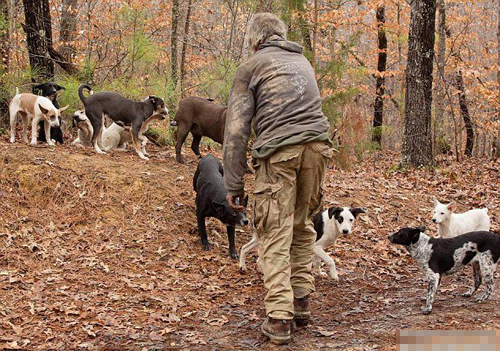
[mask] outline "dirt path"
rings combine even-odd
[[[330,250],[342,274],[339,282],[319,278],[313,304],[314,320],[308,328],[298,331],[289,347],[273,347],[260,335],[259,328],[264,312],[262,304],[264,290],[255,266],[256,254],[251,254],[248,274],[241,274],[227,253],[227,241],[224,228],[215,220],[209,222],[209,238],[215,248],[209,252],[202,251],[196,229],[192,177],[197,163],[186,148],[187,166],[174,163],[174,149],[152,150],[153,159],[146,164],[131,152],[100,156],[91,151],[68,146],[53,149],[0,142],[0,349],[45,350],[242,350],[255,349],[306,350],[338,349],[345,350],[395,350],[395,332],[399,329],[500,329],[499,293],[486,303],[478,304],[460,296],[471,283],[471,271],[445,278],[430,317],[419,314],[424,287],[421,273],[403,250],[388,244],[387,235],[400,226],[430,224],[432,194],[443,200],[455,200],[458,210],[485,205],[489,207],[494,230],[500,230],[500,164],[476,160],[463,166],[443,160],[436,171],[415,171],[402,174],[387,171],[397,160],[397,155],[384,155],[370,158],[350,171],[329,170],[326,182],[326,198],[333,204],[365,206],[370,213],[355,224],[354,233]],[[246,228],[236,236],[238,248],[251,237]],[[429,233],[437,229],[430,225]]]

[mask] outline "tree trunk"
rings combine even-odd
[[[456,78],[456,86],[459,92],[458,96],[459,100],[459,104],[462,117],[465,125],[467,137],[465,155],[469,157],[472,156],[473,149],[474,145],[474,130],[472,121],[469,113],[463,77],[461,71],[458,71]]]
[[[184,38],[182,47],[181,58],[180,71],[181,85],[181,89],[182,97],[184,97],[185,89],[186,70],[185,68],[187,52],[189,37],[190,19],[191,15],[192,0],[188,0],[188,5],[185,23],[184,32]]]
[[[318,15],[318,1],[314,0],[314,17],[313,30],[312,51],[312,57],[311,62],[312,60],[312,66],[315,72],[316,70],[316,60],[317,40],[317,35]]]
[[[68,62],[72,62],[72,57],[75,52],[74,42],[76,38],[77,10],[78,0],[63,0],[62,7],[60,37],[62,44],[59,50],[62,57]]]
[[[25,23],[23,26],[27,36],[27,43],[32,76],[32,81],[42,81],[53,80],[54,72],[54,63],[49,54],[49,50],[52,46],[52,33],[49,0],[23,0],[25,16]]]
[[[435,108],[434,127],[434,135],[433,139],[435,148],[438,145],[436,141],[442,138],[444,125],[444,112],[445,90],[445,65],[446,43],[446,21],[445,0],[438,0],[438,42],[437,46],[438,50],[437,55],[437,79]],[[439,152],[441,150],[434,150]]]
[[[179,11],[179,0],[173,0],[172,5],[172,21],[171,32],[172,30],[171,37],[171,80],[172,78],[174,89],[177,85],[178,77],[178,51],[177,47],[178,43],[178,33]]]
[[[402,152],[402,164],[417,167],[423,165],[434,165],[434,160],[432,146],[431,118],[434,47],[435,40],[434,36],[436,5],[435,0],[420,0],[412,2],[408,49],[408,61],[406,73],[405,116],[405,123]]]
[[[378,33],[378,61],[376,77],[376,86],[374,108],[374,113],[372,137],[372,141],[376,143],[381,147],[384,103],[385,85],[385,75],[387,60],[387,40],[385,28],[385,6],[378,6],[376,14]]]

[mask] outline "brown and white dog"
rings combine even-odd
[[[23,123],[23,141],[28,144],[27,130],[28,124],[31,119],[32,129],[32,134],[31,145],[36,145],[38,135],[37,128],[39,121],[44,121],[44,129],[48,145],[56,145],[50,138],[50,127],[58,127],[61,113],[69,107],[69,105],[59,109],[55,107],[51,101],[48,98],[28,93],[19,94],[18,90],[16,88],[16,93],[9,106],[11,133],[10,140],[11,144],[15,142],[15,128],[19,115],[22,119]]]

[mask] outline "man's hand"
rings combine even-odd
[[[242,206],[243,201],[245,194],[243,190],[240,194],[236,195],[227,195],[226,199],[233,210],[237,212],[243,212],[244,210],[244,206]]]

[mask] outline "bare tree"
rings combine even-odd
[[[436,139],[441,137],[444,117],[445,86],[445,65],[446,43],[446,15],[445,0],[438,0],[437,7],[438,5],[438,23],[437,66],[436,91],[434,127],[434,145],[436,148]]]
[[[52,32],[49,0],[23,0],[25,19],[25,23],[23,26],[27,36],[27,42],[30,64],[33,73],[32,80],[36,81],[38,77],[41,80],[52,80],[54,75],[54,63],[49,54],[49,50],[52,46]]]
[[[456,87],[459,92],[458,96],[460,109],[463,120],[465,125],[467,137],[465,155],[470,157],[472,155],[474,144],[474,130],[472,121],[469,113],[464,82],[462,73],[459,69],[456,76]]]
[[[378,33],[378,61],[376,77],[376,84],[374,108],[374,113],[372,137],[372,141],[376,142],[380,148],[381,147],[383,118],[384,103],[385,85],[385,74],[387,62],[387,39],[385,27],[385,6],[378,6],[376,14]]]
[[[78,0],[63,0],[62,5],[61,21],[60,38],[62,44],[59,50],[61,54],[67,62],[72,62],[72,56],[75,51],[74,42],[76,38],[76,29],[78,9]]]
[[[185,88],[184,90],[186,75],[186,59],[189,36],[190,22],[192,6],[192,0],[188,0],[188,5],[184,29],[184,38],[182,46],[181,59],[180,69],[181,87],[181,91],[184,96]]]
[[[433,71],[434,47],[435,40],[434,36],[436,5],[435,0],[419,0],[412,2],[408,49],[408,61],[406,73],[405,118],[402,154],[402,164],[414,166],[429,165],[434,164],[434,159],[432,145],[431,118]]]
[[[172,77],[174,88],[177,84],[178,78],[178,48],[177,50],[178,42],[178,25],[180,13],[179,8],[179,0],[173,0],[172,5],[172,22],[171,31],[172,29],[171,38],[171,79]]]

